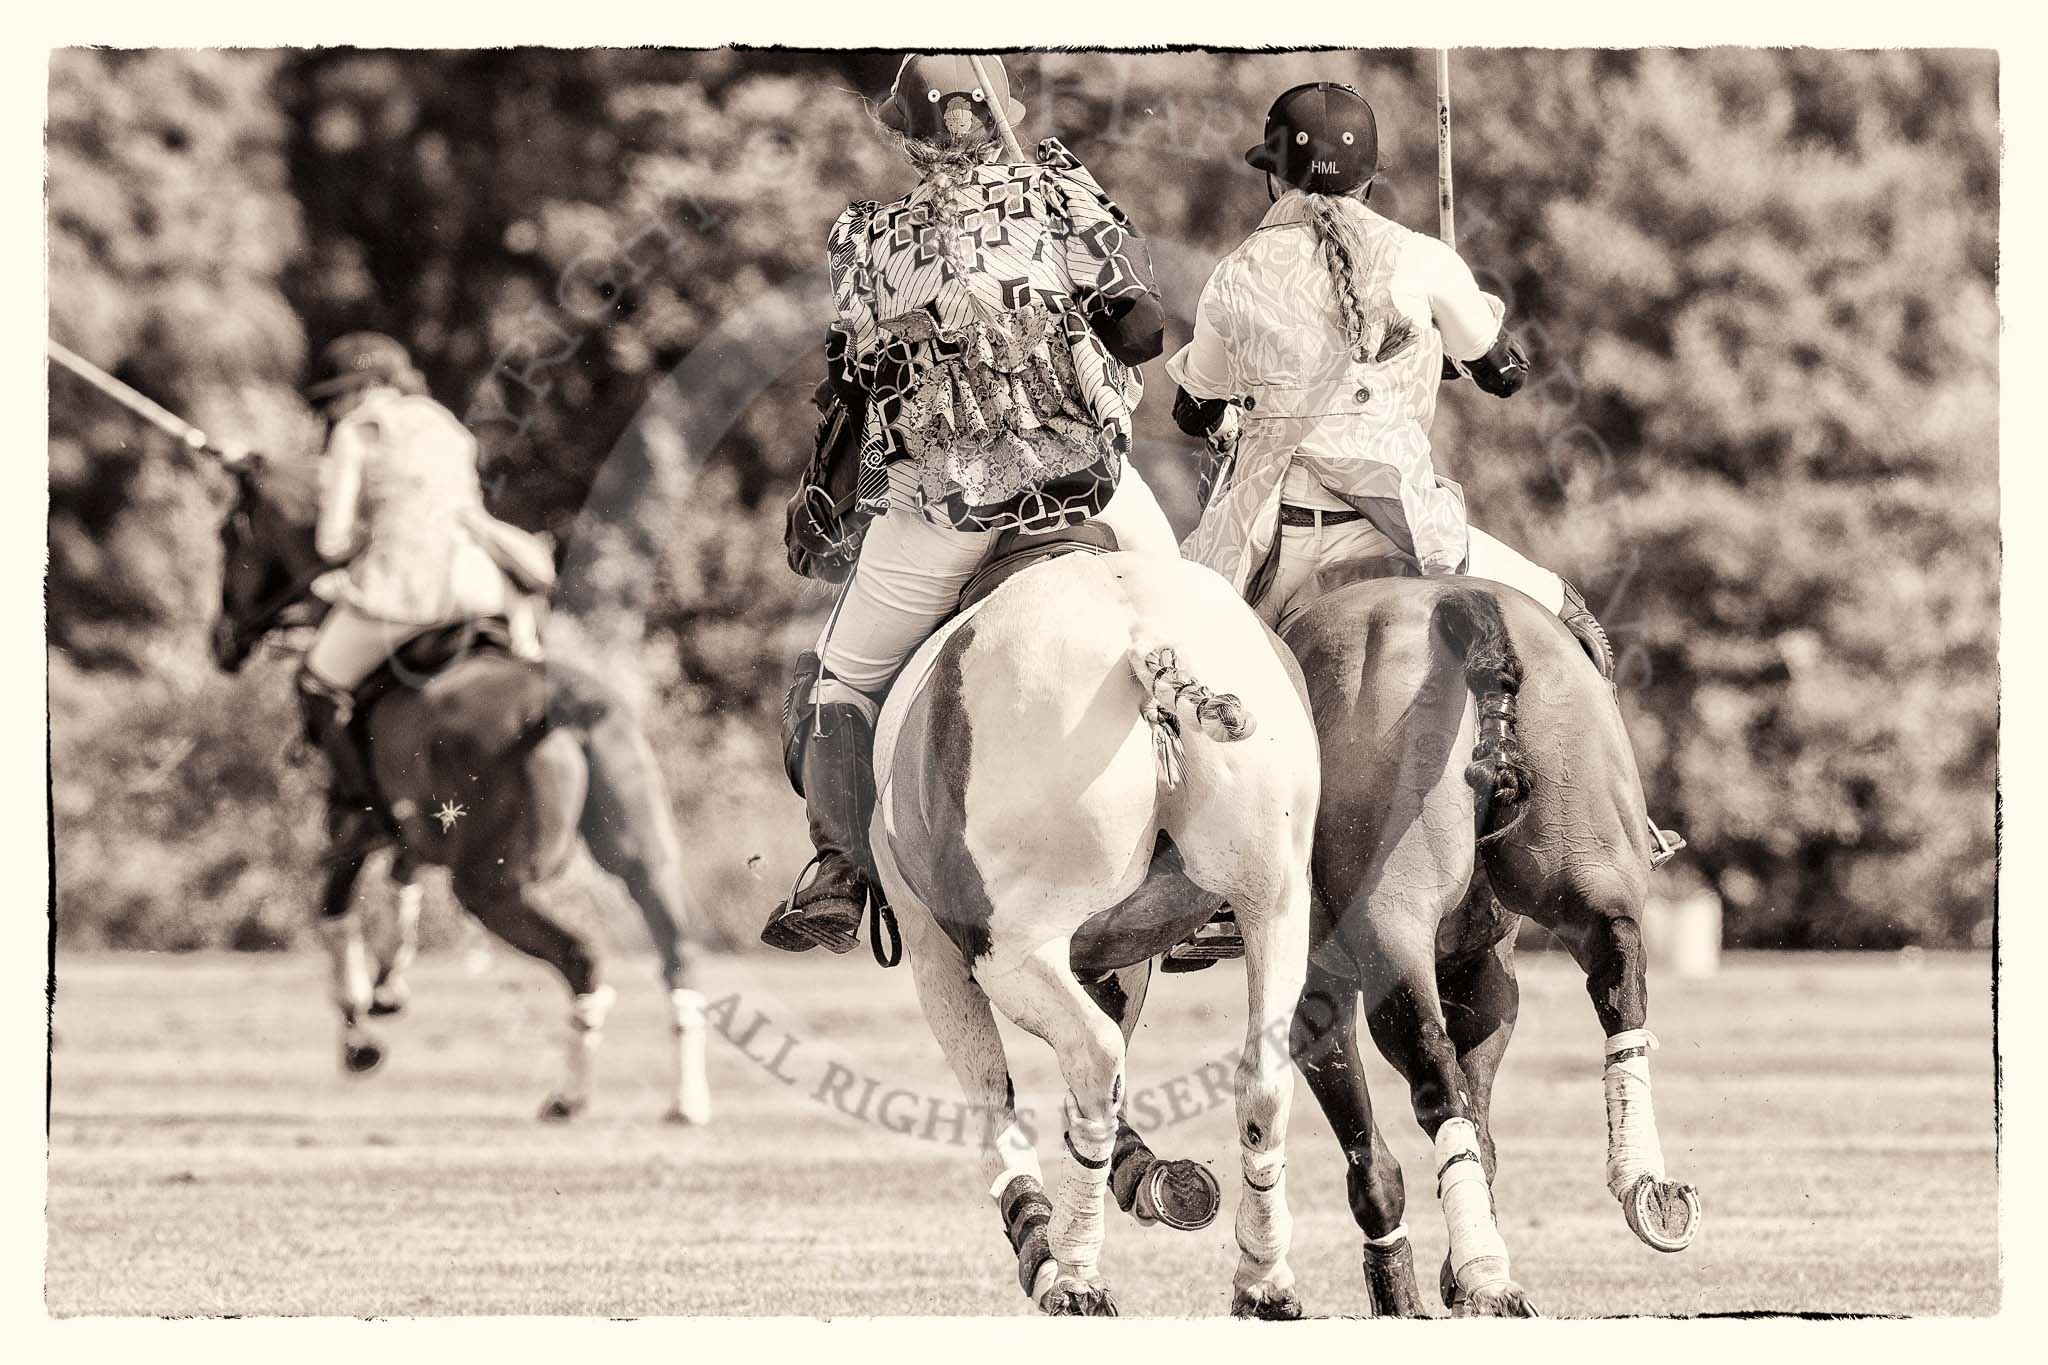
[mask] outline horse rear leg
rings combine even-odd
[[[557,969],[572,995],[566,1075],[563,1082],[544,1102],[539,1116],[552,1120],[570,1119],[588,1108],[596,1059],[604,1023],[616,993],[601,982],[598,962],[587,939],[545,914],[530,883],[500,875],[495,866],[489,874],[458,869],[454,887],[458,899],[487,929],[514,948]]]
[[[323,889],[316,929],[329,956],[331,992],[341,1020],[342,1065],[350,1074],[365,1074],[380,1065],[384,1055],[381,1046],[362,1022],[373,1010],[373,992],[361,916],[354,903],[354,890],[366,856],[358,853],[346,853],[330,867]]]
[[[1194,1230],[1210,1225],[1220,1210],[1220,1186],[1204,1165],[1185,1159],[1160,1160],[1120,1109],[1111,1165],[1109,1190],[1120,1208],[1143,1226],[1158,1223],[1180,1230]],[[1081,983],[1088,995],[1120,1027],[1127,1053],[1149,988],[1153,965],[1150,959]],[[1221,1063],[1209,1062],[1203,1068],[1222,1070]]]
[[[1408,1081],[1415,1118],[1434,1144],[1438,1194],[1450,1237],[1446,1304],[1458,1315],[1535,1316],[1527,1292],[1511,1278],[1508,1251],[1495,1222],[1477,1109],[1439,998],[1435,956],[1436,914],[1392,914],[1383,919],[1377,906],[1364,926],[1367,944],[1362,950],[1369,1026],[1382,1052]]]
[[[1376,1126],[1359,1049],[1359,985],[1354,963],[1341,962],[1343,947],[1333,942],[1309,962],[1307,977],[1294,1018],[1291,1040],[1294,1057],[1347,1157],[1347,1202],[1364,1238],[1363,1267],[1374,1317],[1427,1317],[1414,1278],[1412,1249],[1404,1220],[1405,1191],[1401,1167]]]
[[[1639,914],[1644,877],[1638,870],[1617,866],[1567,868],[1546,892],[1528,897],[1532,908],[1566,945],[1586,974],[1589,996],[1605,1033],[1603,1078],[1608,1128],[1607,1183],[1632,1231],[1649,1247],[1662,1252],[1683,1251],[1696,1236],[1701,1216],[1698,1192],[1692,1185],[1667,1179],[1651,1094],[1649,1055],[1657,1041],[1647,1028],[1647,980]]]
[[[682,856],[668,797],[656,757],[637,725],[624,713],[608,712],[590,725],[584,746],[591,779],[579,827],[596,863],[622,882],[660,956],[670,1004],[672,1094],[667,1118],[672,1122],[699,1125],[710,1122],[705,999],[693,982],[691,955],[682,930],[687,918]]]
[[[1050,1286],[1055,1274],[1048,1229],[1052,1211],[1031,1137],[1018,1122],[1005,1050],[986,994],[973,979],[958,949],[923,911],[906,904],[900,919],[921,1008],[964,1094],[968,1121],[978,1123],[983,1186],[994,1201],[1017,1264],[1020,1288],[1034,1303]]]
[[[1051,1285],[1036,1297],[1041,1309],[1051,1315],[1115,1316],[1117,1304],[1099,1269],[1104,1239],[1104,1206],[1119,1111],[1124,1097],[1124,1039],[1118,1026],[1090,998],[1069,967],[1070,943],[1057,939],[1012,964],[984,965],[978,979],[987,997],[1012,1020],[1053,1047],[1068,1087],[1063,1106],[1067,1157],[1054,1199],[1049,1243],[1058,1268]]]
[[[1275,871],[1273,887],[1264,898],[1239,892],[1232,895],[1245,945],[1247,1012],[1245,1041],[1235,1079],[1242,1188],[1235,1229],[1241,1259],[1233,1279],[1232,1316],[1295,1320],[1303,1314],[1287,1257],[1293,1227],[1285,1196],[1285,1140],[1294,1089],[1290,1040],[1294,1016],[1304,987],[1311,910],[1308,880],[1309,814],[1304,814],[1298,839],[1284,841],[1294,855]]]

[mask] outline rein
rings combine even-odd
[[[321,563],[294,578],[281,589],[264,600],[260,607],[245,620],[232,626],[230,638],[235,654],[245,654],[271,632],[282,613],[303,597],[315,582],[336,566]]]

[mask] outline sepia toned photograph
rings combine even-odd
[[[44,70],[47,484],[46,672],[50,883],[43,1307],[52,1318],[480,1317],[1988,1318],[2002,1311],[2001,903],[2001,52],[1968,47],[1095,48],[54,47]]]

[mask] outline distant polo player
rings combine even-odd
[[[352,693],[399,647],[426,630],[497,615],[512,619],[518,651],[538,657],[538,625],[529,591],[545,588],[552,575],[551,557],[537,539],[486,514],[478,474],[476,440],[454,415],[428,396],[425,381],[400,343],[378,333],[343,335],[323,350],[307,394],[327,421],[316,551],[339,568],[317,582],[314,591],[332,604],[299,670],[298,690],[307,741],[325,752],[331,765],[330,833],[338,846],[374,841],[378,834],[377,795],[349,726]]]

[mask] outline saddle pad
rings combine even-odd
[[[1005,533],[996,540],[994,556],[966,584],[961,597],[962,609],[977,605],[1013,576],[1027,568],[1068,553],[1111,553],[1120,549],[1114,530],[1099,522],[1091,521],[1073,527],[1027,536],[1014,531]]]

